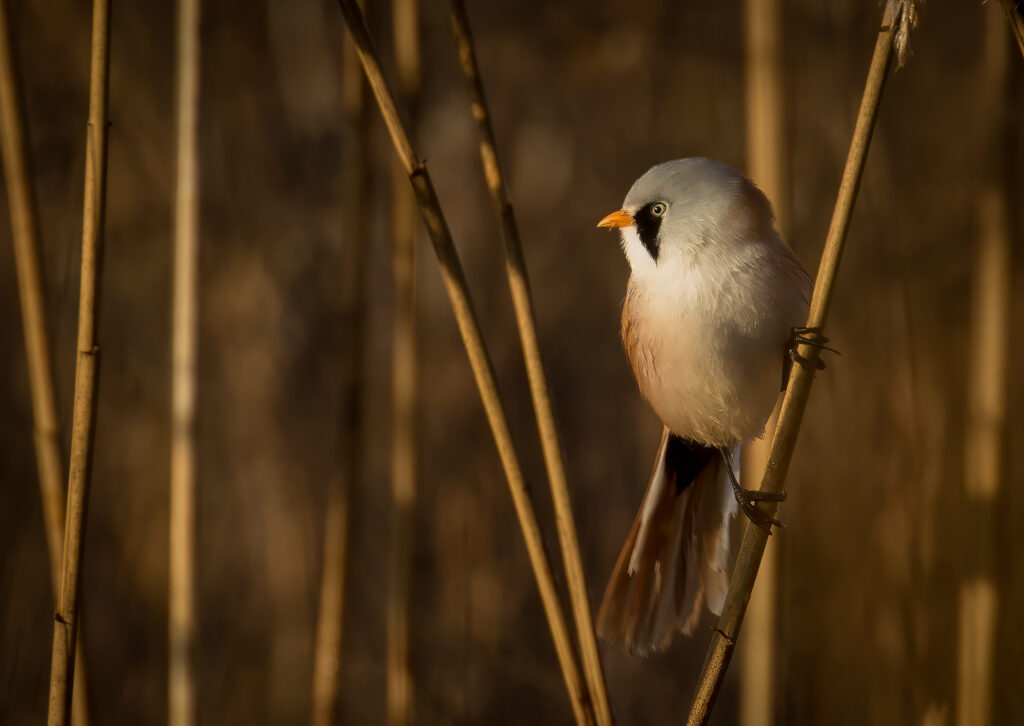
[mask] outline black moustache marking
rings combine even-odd
[[[659,243],[658,234],[662,218],[654,215],[651,210],[655,203],[650,203],[641,208],[634,216],[634,221],[640,240],[653,259],[657,262],[659,253]]]

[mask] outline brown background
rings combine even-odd
[[[337,7],[327,0],[206,2],[203,14],[202,207],[198,549],[200,723],[291,724],[308,718],[325,484],[338,470],[340,362],[353,352],[339,334],[343,244],[364,244],[369,254],[370,334],[366,347],[367,471],[359,486],[343,685],[348,723],[373,724],[383,720],[384,570],[387,555],[390,304],[388,145],[376,120],[373,227],[359,240],[342,240],[339,70],[344,31]],[[975,542],[962,492],[965,389],[973,239],[987,130],[979,93],[985,9],[978,2],[925,4],[910,64],[888,84],[830,319],[829,335],[842,352],[818,378],[790,478],[783,515],[780,722],[804,724],[920,723],[926,713],[955,716],[957,590]],[[469,3],[481,62],[533,280],[540,335],[564,444],[592,601],[596,603],[638,503],[661,426],[638,395],[617,336],[627,268],[613,237],[593,227],[650,164],[700,154],[745,169],[742,24],[739,3],[574,2]],[[96,723],[161,723],[165,717],[171,202],[173,193],[173,3],[121,3],[113,6],[108,207],[103,291],[101,392],[84,584],[85,624]],[[571,715],[506,487],[428,244],[418,261],[422,427],[412,653],[419,723],[569,723]],[[31,131],[63,421],[69,421],[73,373],[90,16],[87,2],[10,2]],[[39,723],[46,709],[52,602],[31,442],[31,418],[6,204],[0,207],[0,722]],[[425,84],[419,135],[468,274],[520,450],[553,552],[557,544],[499,249],[444,4],[427,2],[423,12]],[[881,12],[874,2],[792,0],[784,12],[789,240],[810,270],[815,271]],[[1003,599],[997,639],[995,723],[1023,722],[1024,562],[1014,530],[1023,515],[1021,381],[1011,375],[1008,468],[997,518],[997,581]],[[678,722],[687,706],[708,636],[706,628],[665,655],[642,661],[606,651],[610,695],[620,724]],[[1011,208],[1020,241],[1022,76],[1015,46]],[[720,701],[717,723],[734,722],[738,689],[732,677]],[[387,49],[387,10],[376,10],[375,30]],[[1015,295],[1012,320],[1021,320],[1024,297]],[[1011,372],[1023,344],[1011,341]]]

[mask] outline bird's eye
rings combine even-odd
[[[667,210],[667,206],[664,202],[659,202],[654,204],[651,208],[651,212],[654,216],[659,217],[663,216]]]

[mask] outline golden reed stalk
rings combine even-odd
[[[419,223],[416,198],[409,187],[404,168],[395,160],[391,163],[394,306],[392,363],[391,516],[388,579],[386,684],[387,702],[387,723],[391,726],[406,726],[414,721],[414,687],[409,658],[412,564],[415,536],[418,374],[415,294],[416,284],[416,251]],[[410,123],[414,125],[421,84],[421,65],[418,0],[392,0],[393,34],[398,85],[410,116]]]
[[[745,43],[746,132],[748,160],[747,173],[773,202],[777,227],[785,240],[788,191],[786,187],[782,39],[782,12],[780,0],[744,0],[743,20]],[[748,634],[739,648],[741,683],[739,722],[742,726],[770,726],[775,720],[777,683],[775,678],[778,631],[777,608],[780,588],[779,544],[777,540],[767,543],[758,578],[752,592],[747,614]],[[743,486],[752,489],[759,486],[768,459],[770,444],[777,420],[777,406],[765,429],[764,437],[743,447],[741,473]]]
[[[450,0],[453,31],[456,37],[460,61],[470,94],[473,115],[477,122],[480,139],[480,154],[486,180],[498,219],[505,257],[506,270],[555,512],[557,528],[586,679],[597,722],[601,726],[610,726],[612,719],[595,633],[562,453],[538,341],[528,274],[515,216],[499,161],[495,136],[474,47],[468,16],[463,0]]]
[[[191,726],[196,720],[195,642],[197,627],[195,584],[195,456],[198,314],[199,183],[198,118],[200,75],[200,0],[179,0],[177,18],[176,77],[177,104],[176,131],[177,170],[176,174],[172,319],[171,424],[169,547],[169,577],[168,722],[170,726]]]
[[[98,346],[98,290],[101,271],[106,186],[109,47],[109,0],[94,0],[93,11],[90,71],[90,95],[86,142],[85,177],[77,352],[65,534],[64,538],[60,595],[55,614],[48,713],[48,726],[62,726],[69,721],[75,668],[84,530],[92,463],[100,350]]]
[[[364,409],[362,394],[365,378],[366,255],[363,242],[369,225],[369,197],[370,177],[369,150],[371,131],[369,110],[366,101],[366,85],[354,47],[348,42],[343,48],[342,75],[343,147],[346,161],[342,183],[344,278],[341,288],[342,335],[347,342],[347,353],[343,361],[340,410],[339,471],[328,483],[324,528],[324,546],[317,630],[314,651],[313,697],[311,720],[312,726],[329,726],[334,723],[341,700],[341,679],[348,552],[351,530],[350,514],[364,468],[363,461]]]
[[[813,293],[807,327],[821,331],[825,324],[839,265],[883,90],[899,35],[899,46],[905,47],[915,9],[901,0],[889,0],[885,8],[872,59]],[[688,719],[690,726],[707,723],[731,658],[769,534],[763,528],[747,525],[720,619],[713,633]],[[799,345],[798,354],[809,360],[809,365],[793,365],[788,382],[761,490],[775,492],[782,491],[813,381],[813,363],[818,360],[818,348],[804,343]],[[778,503],[766,502],[760,505],[766,513],[774,516]]]
[[[984,157],[981,188],[978,197],[978,225],[975,243],[970,345],[968,362],[964,460],[964,497],[968,504],[963,528],[965,551],[972,556],[959,591],[956,718],[956,726],[983,726],[992,723],[999,613],[1002,604],[998,584],[998,514],[1001,510],[1001,485],[1006,475],[1006,455],[1009,373],[1009,343],[1011,339],[1013,247],[1010,227],[1009,172],[1006,150],[1012,136],[1007,102],[1010,96],[1010,46],[1001,12],[992,2],[985,9],[984,61],[981,78]]]
[[[576,720],[580,724],[593,724],[593,712],[586,694],[534,510],[511,438],[504,409],[499,396],[492,363],[485,346],[459,258],[427,168],[413,149],[408,132],[398,114],[392,93],[384,77],[362,13],[354,0],[338,0],[351,36],[356,44],[365,73],[376,98],[396,151],[412,185],[438,261],[442,277],[500,456],[529,555]]]
[[[6,0],[0,0],[0,147],[2,151],[10,214],[27,361],[27,370],[33,410],[33,437],[54,601],[59,600],[66,501],[64,486],[65,466],[61,449],[52,348],[49,332],[37,207],[31,174],[20,83],[9,24]],[[88,726],[87,684],[84,659],[81,654],[76,658],[72,721],[77,726]],[[82,634],[79,630],[77,650],[81,651]]]

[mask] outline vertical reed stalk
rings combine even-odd
[[[456,38],[459,57],[470,95],[473,115],[478,125],[481,159],[487,184],[498,219],[505,257],[506,269],[556,517],[557,528],[587,684],[598,725],[611,725],[612,719],[596,639],[563,458],[537,337],[534,311],[525,259],[513,209],[498,157],[495,135],[478,64],[467,12],[463,0],[451,0],[450,5],[453,30]]]
[[[369,225],[367,190],[370,184],[368,150],[370,139],[369,115],[365,98],[365,84],[354,47],[349,43],[344,45],[342,67],[343,145],[345,161],[342,195],[344,262],[345,279],[342,288],[342,325],[348,351],[344,358],[341,389],[339,458],[341,471],[328,485],[324,532],[324,550],[314,667],[312,726],[331,726],[339,709],[348,549],[351,534],[349,516],[353,498],[353,489],[358,486],[363,469],[363,429],[364,412],[362,393],[364,380],[366,279],[364,241]]]
[[[48,713],[48,726],[63,726],[69,719],[74,681],[86,512],[92,464],[100,351],[97,335],[106,185],[108,76],[109,64],[109,0],[94,0],[90,68],[90,98],[87,131],[77,353],[65,534],[64,538],[60,595],[55,614]]]
[[[394,320],[392,366],[392,433],[391,466],[392,511],[389,554],[390,558],[387,617],[387,723],[391,726],[405,726],[413,721],[414,688],[409,659],[409,619],[411,608],[411,566],[415,538],[417,385],[418,381],[415,318],[416,246],[419,224],[416,201],[400,163],[392,162]],[[393,32],[399,89],[409,109],[410,124],[414,124],[421,83],[418,0],[393,0]]]
[[[788,205],[785,168],[784,105],[782,48],[782,11],[780,0],[744,0],[746,112],[746,133],[749,174],[773,202],[777,227],[785,238],[784,218]],[[779,588],[779,543],[768,541],[758,579],[752,592],[747,615],[748,634],[739,649],[741,674],[740,721],[741,726],[771,726],[776,717],[776,669],[777,607]],[[753,489],[759,486],[769,456],[769,445],[778,419],[776,413],[769,419],[763,438],[752,442],[743,448],[741,472],[744,487]]]
[[[49,333],[39,234],[38,212],[31,175],[19,77],[8,19],[6,0],[0,0],[0,138],[10,213],[29,380],[34,422],[33,436],[54,600],[59,600],[66,500],[64,488],[65,467],[60,446],[60,433],[52,349]],[[81,726],[88,724],[87,690],[84,657],[76,658],[72,723]],[[80,631],[78,649],[82,650]]]
[[[357,46],[362,64],[399,157],[412,185],[438,261],[443,279],[502,462],[552,635],[560,665],[577,722],[581,724],[593,723],[593,713],[585,691],[534,510],[511,438],[504,409],[499,396],[492,363],[484,343],[463,271],[446,221],[427,169],[414,150],[408,133],[398,114],[392,93],[384,77],[363,16],[354,0],[338,0],[350,33]]]
[[[177,168],[175,204],[172,340],[169,582],[168,723],[172,726],[189,726],[195,722],[196,701],[195,656],[196,613],[195,596],[195,442],[197,383],[199,204],[198,110],[200,95],[200,52],[199,33],[201,9],[199,0],[178,0],[176,74],[176,134]]]
[[[1009,23],[1022,55],[1024,55],[1024,0],[999,0],[1006,18]]]
[[[888,0],[874,51],[842,179],[813,293],[807,327],[821,330],[825,323],[854,204],[862,174],[883,88],[892,61],[895,35],[901,34],[904,40],[910,29],[904,25],[913,15],[913,7],[905,8],[900,0]],[[688,720],[689,725],[706,724],[732,655],[768,537],[766,530],[748,524],[722,612],[711,640]],[[815,346],[801,343],[797,353],[810,360],[810,365],[794,365],[791,371],[761,490],[777,492],[782,491],[813,380],[813,363],[819,358]],[[777,503],[761,503],[762,510],[774,515]]]
[[[1007,100],[1008,93],[1009,45],[1003,19],[991,4],[986,10],[985,57],[982,82],[986,148],[984,178],[978,202],[978,232],[974,274],[965,450],[964,492],[971,517],[963,531],[971,538],[964,550],[973,554],[960,587],[958,637],[957,726],[981,726],[991,723],[999,594],[996,584],[996,514],[999,509],[1000,484],[1005,474],[1005,452],[1008,384],[1008,344],[1010,333],[1012,251],[1009,218],[1007,146],[1009,135]]]

